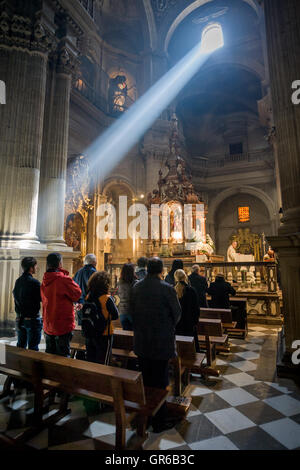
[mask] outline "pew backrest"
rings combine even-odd
[[[209,319],[220,319],[223,323],[228,324],[232,323],[232,314],[231,309],[224,309],[204,308],[200,308],[200,318]]]
[[[212,319],[200,318],[198,323],[197,326],[198,334],[201,335],[212,337],[221,337],[223,336],[223,332],[222,321],[219,319]]]
[[[6,365],[8,368],[22,372],[27,375],[32,377],[33,381],[40,379],[54,382],[59,384],[58,388],[68,393],[75,393],[79,391],[101,394],[104,400],[111,401],[115,394],[116,388],[122,389],[122,396],[124,400],[142,405],[145,405],[145,394],[141,372],[139,372],[87,362],[45,353],[21,349],[13,346],[6,345]]]

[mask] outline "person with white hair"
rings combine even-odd
[[[192,274],[189,275],[189,281],[191,285],[195,290],[197,294],[200,308],[207,308],[208,306],[207,301],[206,294],[208,287],[207,278],[206,280],[205,273],[205,269],[196,264],[192,266]]]
[[[79,306],[82,306],[85,300],[87,293],[87,288],[88,282],[92,274],[96,272],[97,259],[94,254],[87,254],[84,259],[84,266],[78,270],[74,277],[74,280],[79,286],[81,288],[82,294],[78,302]],[[77,308],[78,324],[81,325],[80,309],[81,308]]]

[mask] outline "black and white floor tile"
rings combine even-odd
[[[152,433],[150,428],[149,436],[144,445],[144,450],[273,450],[300,449],[300,388],[291,380],[277,378],[275,368],[277,335],[280,328],[261,325],[250,325],[248,337],[244,340],[231,339],[232,346],[230,355],[218,355],[217,365],[221,372],[221,378],[210,378],[207,382],[196,375],[192,376],[191,382],[185,394],[192,397],[192,405],[186,417],[171,430],[158,434]],[[83,450],[102,449],[114,444],[115,434],[114,413],[110,411],[102,412],[94,416],[87,413],[82,400],[75,399],[70,402],[71,414],[65,417],[50,429],[45,430],[28,442],[33,449],[65,450]],[[0,431],[13,437],[29,425],[32,412],[32,396],[24,394],[12,400],[8,398],[0,401]],[[270,365],[264,363],[266,357],[263,353],[265,345],[273,356],[274,369],[270,371]],[[2,338],[0,343],[16,344],[10,338]],[[5,378],[0,375],[0,390]],[[128,440],[134,434],[128,429]],[[45,347],[42,340],[41,351]]]

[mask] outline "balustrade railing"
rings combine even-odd
[[[275,262],[248,262],[230,263],[221,262],[217,263],[196,263],[205,269],[205,274],[209,283],[214,281],[218,273],[224,274],[226,280],[236,286],[237,291],[246,292],[258,292],[274,294],[278,292],[277,271],[277,266]],[[116,288],[119,281],[122,267],[122,264],[111,264],[106,267],[111,277],[111,282],[112,290]],[[193,262],[188,263],[184,263],[184,268],[187,274],[191,274]],[[164,262],[164,277],[171,268],[171,261]]]
[[[197,166],[208,169],[215,168],[219,168],[236,163],[243,162],[254,162],[262,160],[263,161],[272,159],[272,154],[268,151],[261,150],[263,151],[256,151],[248,153],[239,154],[233,155],[226,154],[223,158],[206,158],[208,159],[200,158],[197,162]]]

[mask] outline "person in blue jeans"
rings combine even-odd
[[[37,262],[35,258],[31,257],[26,257],[22,259],[21,265],[23,273],[16,281],[13,292],[15,304],[16,318],[16,325],[18,337],[17,346],[21,348],[29,349],[38,351],[42,332],[42,320],[40,316],[40,305],[41,301],[40,288],[40,282],[32,276],[36,273]]]

